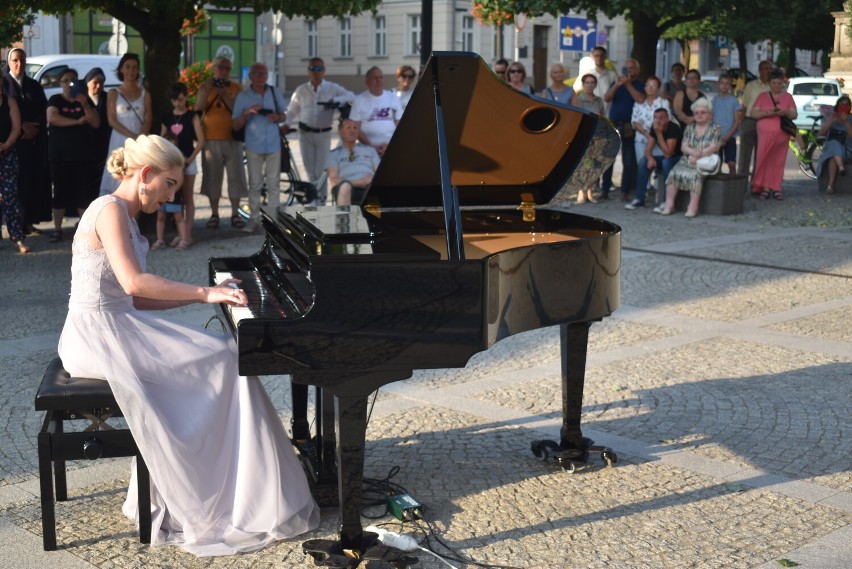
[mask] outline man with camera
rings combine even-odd
[[[273,86],[267,85],[268,70],[265,64],[256,63],[251,66],[249,74],[250,84],[249,88],[239,93],[236,98],[232,115],[234,129],[240,130],[245,125],[245,140],[244,144],[248,170],[248,192],[251,217],[243,231],[252,233],[260,229],[260,207],[262,186],[266,186],[268,203],[272,212],[276,211],[280,202],[281,140],[279,123],[283,123],[286,118],[286,104],[280,91]]]
[[[228,194],[232,212],[231,223],[234,227],[243,228],[245,224],[237,213],[240,199],[247,196],[245,177],[242,161],[242,143],[233,139],[232,132],[232,114],[236,96],[241,90],[240,84],[229,80],[232,64],[228,58],[220,56],[213,60],[213,76],[201,85],[197,95],[196,110],[203,112],[201,118],[205,139],[205,145],[202,152],[202,176],[201,193],[209,198],[212,212],[211,218],[207,223],[207,228],[216,228],[219,224],[218,210],[225,170],[228,177]]]
[[[321,58],[316,57],[309,60],[308,69],[309,81],[297,87],[292,96],[287,110],[288,124],[292,126],[298,126],[300,149],[306,173],[312,183],[321,178],[330,148],[332,124],[335,110],[354,101],[355,95],[338,84],[325,80],[325,64]],[[319,203],[324,204],[327,197],[327,186],[325,182],[317,190]]]

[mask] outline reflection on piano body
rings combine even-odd
[[[317,423],[315,477],[336,476],[342,517],[341,547],[362,548],[360,514],[367,396],[381,385],[410,377],[413,369],[463,367],[472,355],[515,333],[560,324],[563,338],[563,424],[560,443],[571,449],[590,444],[579,431],[588,325],[612,313],[619,305],[620,227],[605,221],[568,212],[559,205],[598,177],[614,158],[620,141],[609,123],[596,115],[519,93],[497,78],[475,54],[438,53],[429,61],[375,176],[362,207],[302,206],[262,214],[266,238],[261,250],[249,258],[215,258],[210,261],[211,284],[232,276],[241,279],[250,299],[247,309],[222,308],[238,343],[241,375],[290,374],[294,383],[294,439],[310,439],[305,414],[306,384],[321,387],[322,420]],[[337,421],[338,445],[327,435]]]

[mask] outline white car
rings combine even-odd
[[[80,79],[84,78],[88,71],[95,67],[99,67],[105,72],[105,79],[104,92],[121,84],[116,72],[120,56],[86,54],[58,54],[56,55],[44,55],[28,57],[25,71],[28,76],[38,81],[44,90],[45,96],[49,99],[52,95],[63,92],[59,83],[60,74],[69,68],[76,70]]]
[[[815,123],[815,119],[820,118],[833,107],[842,93],[841,84],[835,79],[819,77],[794,77],[789,79],[787,90],[793,97],[799,116],[793,121],[799,128],[818,128],[819,124]]]

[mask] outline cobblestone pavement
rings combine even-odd
[[[368,427],[366,475],[379,478],[398,468],[394,479],[425,505],[425,516],[445,542],[480,563],[528,568],[773,568],[786,559],[803,568],[852,568],[852,330],[852,195],[818,195],[814,185],[788,167],[784,202],[747,200],[744,214],[729,217],[665,218],[646,210],[625,211],[619,201],[573,206],[573,211],[606,218],[623,226],[622,305],[612,316],[591,327],[584,405],[584,434],[619,452],[617,467],[604,468],[598,456],[572,474],[533,457],[530,441],[557,437],[560,424],[559,333],[552,327],[510,337],[472,359],[464,369],[417,371],[413,378],[382,388]],[[45,365],[53,354],[66,312],[71,241],[50,245],[45,236],[32,238],[33,254],[16,255],[8,239],[0,245],[0,424],[5,439],[0,449],[0,556],[4,567],[311,567],[300,549],[303,539],[336,535],[337,509],[324,508],[320,529],[253,554],[200,560],[174,547],[154,548],[139,545],[133,525],[119,512],[129,475],[129,459],[68,463],[71,500],[57,505],[59,552],[42,552],[35,439],[42,419],[32,411],[33,397]],[[217,230],[204,229],[210,205],[199,195],[195,244],[187,251],[162,250],[149,254],[150,270],[172,278],[205,284],[209,256],[249,255],[259,248],[263,236],[246,236],[225,224]],[[289,384],[284,376],[263,378],[285,424],[289,424]],[[195,306],[174,311],[174,317],[203,326],[215,312],[209,307]],[[447,567],[427,554],[420,554],[420,568]]]

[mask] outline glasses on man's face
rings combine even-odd
[[[314,72],[324,71],[324,66],[318,65],[312,65],[308,67],[308,70]]]
[[[403,73],[402,75],[401,73],[401,78],[408,79],[412,79],[416,76],[414,74],[410,73]]]
[[[508,73],[513,74],[519,74],[523,73],[523,71],[519,69],[510,69],[508,72]]]

